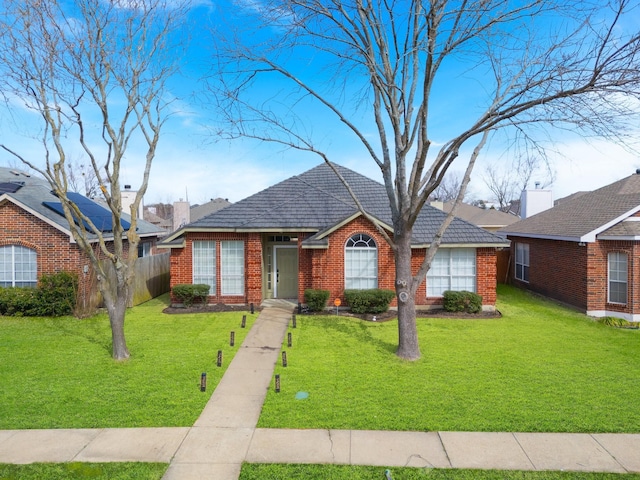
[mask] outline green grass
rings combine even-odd
[[[0,464],[0,480],[40,480],[44,479],[51,480],[67,480],[80,479],[103,480],[160,480],[168,468],[168,464],[154,463],[105,463],[99,464],[83,463],[37,464],[19,465]]]
[[[126,362],[117,362],[111,359],[110,332],[107,315],[102,315],[80,320],[72,317],[54,318],[28,318],[0,317],[0,382],[0,429],[141,427],[172,426],[191,426],[197,419],[222,375],[257,316],[246,312],[170,315],[161,313],[168,303],[167,295],[128,310],[125,325],[127,341],[132,357]],[[200,392],[200,374],[207,372],[207,392]],[[223,368],[216,367],[218,349],[223,350]],[[235,347],[229,347],[230,331],[235,331]],[[242,316],[247,313],[247,325],[245,329],[240,328]]]
[[[630,474],[566,472],[532,471],[498,471],[408,468],[391,468],[390,472],[393,480],[624,480],[639,479],[640,475]],[[385,480],[385,467],[378,467],[335,465],[299,465],[277,464],[248,464],[244,463],[239,480],[307,480],[311,479],[352,480]]]
[[[288,367],[277,366],[275,371],[281,375],[281,393],[269,391],[259,422],[259,427],[362,429],[437,431],[609,432],[640,432],[640,387],[640,331],[610,328],[585,316],[539,299],[513,288],[500,287],[498,307],[504,315],[501,319],[480,320],[418,319],[422,359],[416,362],[402,361],[393,355],[397,344],[397,325],[395,321],[377,324],[344,317],[298,316],[298,329],[292,329],[293,347],[287,349]],[[296,392],[308,392],[308,399],[296,400]]]

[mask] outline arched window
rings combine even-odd
[[[345,289],[370,289],[378,287],[378,264],[377,247],[374,239],[368,235],[364,234],[356,234],[349,238],[346,243],[345,252]]]
[[[0,287],[35,287],[37,284],[37,254],[35,250],[25,247],[17,245],[0,246]]]

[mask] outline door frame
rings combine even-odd
[[[273,245],[273,265],[272,278],[276,280],[273,283],[273,298],[278,298],[278,273],[277,275],[278,258],[277,251],[280,249],[293,249],[298,250],[298,245]],[[299,266],[299,260],[296,255],[296,272],[298,272]],[[296,273],[296,300],[298,296],[297,292],[298,282],[298,276]]]

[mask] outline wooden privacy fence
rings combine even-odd
[[[131,307],[137,305],[170,291],[170,252],[161,254],[138,258],[135,264],[135,276],[130,299],[127,306]],[[103,306],[103,299],[94,281],[94,287],[90,293],[89,305],[85,305],[84,308],[94,309]],[[115,272],[112,268],[108,268],[108,275],[115,277]]]

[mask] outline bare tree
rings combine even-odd
[[[140,237],[136,233],[138,207],[147,188],[149,173],[163,126],[168,114],[165,83],[176,70],[172,32],[185,12],[173,0],[76,0],[71,2],[59,0],[5,0],[2,5],[0,52],[2,90],[16,108],[27,108],[39,121],[42,158],[32,159],[20,153],[20,145],[1,144],[3,148],[43,175],[59,198],[74,238],[95,269],[111,324],[114,359],[127,359],[129,355],[124,333],[124,322]],[[112,232],[103,232],[67,195],[70,186],[69,159],[76,150],[86,157],[112,216]],[[136,197],[130,209],[130,229],[123,229],[120,174],[128,147],[135,141],[146,149],[143,173]]]
[[[335,119],[333,137],[343,128],[353,136],[382,173],[392,215],[393,232],[385,236],[394,253],[399,323],[398,356],[407,360],[420,358],[415,309],[415,294],[426,275],[444,233],[456,212],[455,207],[440,227],[418,272],[411,269],[411,240],[413,226],[425,202],[442,181],[454,161],[461,162],[465,171],[456,201],[463,199],[474,163],[494,133],[535,145],[537,133],[560,128],[621,139],[631,129],[640,82],[638,31],[627,32],[626,17],[637,13],[637,5],[627,0],[600,2],[533,0],[513,3],[503,0],[450,1],[446,0],[384,2],[373,0],[273,0],[260,6],[247,2],[242,21],[251,31],[235,31],[225,44],[234,46],[215,62],[223,72],[211,85],[228,121],[228,134],[275,142],[316,154],[328,162],[329,156],[314,132],[310,107],[320,105]],[[468,77],[479,98],[473,98],[479,106],[459,104],[460,116],[475,115],[446,140],[435,139],[429,127],[440,122],[434,107],[443,94],[451,104],[455,96],[445,88]]]
[[[460,191],[463,180],[463,174],[459,172],[448,171],[439,184],[432,193],[430,197],[432,199],[447,202],[454,201],[457,197]],[[463,201],[467,199],[471,194],[467,187]]]
[[[555,175],[550,165],[545,159],[535,156],[528,156],[523,158],[518,158],[510,164],[499,164],[495,163],[486,167],[482,177],[485,184],[490,191],[494,195],[494,199],[499,205],[499,209],[504,212],[508,212],[510,210],[514,200],[519,200],[523,191],[527,189],[530,185],[531,180],[535,178],[536,182],[539,182],[541,188],[545,188],[554,183]],[[520,214],[519,206],[513,213]]]
[[[70,190],[84,195],[89,198],[94,198],[101,194],[100,183],[96,174],[92,167],[78,161],[67,163],[67,171],[68,185]]]

